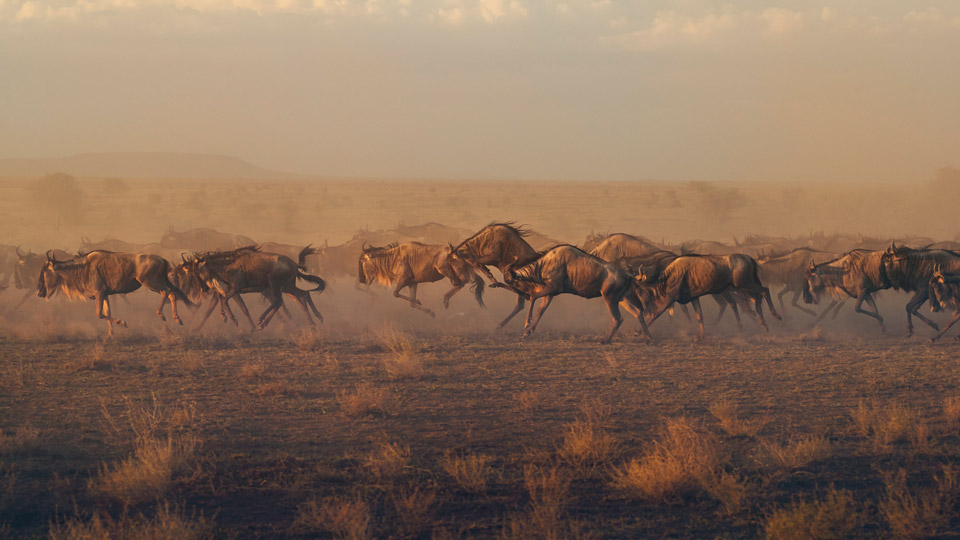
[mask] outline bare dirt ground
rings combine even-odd
[[[493,313],[480,312],[460,297],[435,322],[382,294],[368,302],[373,316],[309,330],[297,316],[270,331],[249,336],[218,324],[201,336],[144,317],[110,343],[101,341],[92,323],[61,326],[92,315],[92,303],[66,305],[77,313],[46,315],[44,337],[13,336],[0,341],[0,526],[3,536],[80,537],[84,534],[171,537],[503,538],[806,537],[950,536],[960,525],[956,512],[960,450],[960,345],[878,337],[871,325],[824,332],[794,319],[765,336],[749,325],[741,337],[726,320],[705,343],[692,342],[693,327],[679,319],[658,321],[654,345],[639,344],[629,320],[612,346],[599,346],[603,309],[571,299],[528,341],[517,340],[519,321],[503,332],[487,331],[511,302],[491,295]],[[122,308],[150,312],[152,295]],[[577,329],[579,316],[597,321]]]

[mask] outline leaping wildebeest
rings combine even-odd
[[[931,311],[938,312],[949,308],[955,317],[935,336],[930,339],[932,343],[939,339],[960,320],[960,273],[944,274],[940,268],[936,267],[928,286]]]
[[[561,245],[551,249],[536,259],[518,268],[507,268],[505,278],[507,284],[515,290],[527,295],[531,302],[525,324],[523,338],[534,332],[545,311],[555,296],[565,293],[573,294],[586,298],[602,297],[614,321],[612,327],[601,343],[610,343],[623,321],[618,305],[625,300],[627,309],[636,316],[641,325],[643,336],[647,341],[651,339],[643,314],[643,307],[632,292],[634,284],[631,277],[614,265],[571,245]],[[532,320],[534,304],[537,298],[543,298],[536,319]]]
[[[454,287],[443,296],[443,304],[447,309],[451,297],[461,290],[468,282],[472,282],[472,287],[477,303],[485,308],[483,300],[484,284],[482,279],[467,262],[451,257],[452,249],[448,246],[424,244],[417,242],[406,242],[396,245],[390,245],[383,247],[364,247],[358,261],[358,282],[367,285],[375,282],[387,286],[395,286],[394,296],[409,302],[411,307],[434,317],[434,311],[424,307],[417,297],[417,284],[435,282],[445,278],[449,279]],[[408,288],[411,296],[403,296],[400,291],[404,288]]]
[[[890,283],[882,264],[883,252],[860,249],[855,249],[836,259],[818,264],[812,260],[804,275],[803,294],[804,303],[818,304],[822,295],[826,293],[833,297],[833,306],[841,299],[847,297],[856,299],[854,310],[877,320],[882,333],[886,332],[884,321],[873,298],[873,293],[890,288]],[[868,302],[874,312],[862,310],[863,301]],[[829,306],[817,320],[821,318],[830,310]]]
[[[283,293],[289,294],[301,305],[310,323],[314,324],[308,307],[322,323],[322,316],[311,299],[310,292],[322,292],[327,284],[320,277],[305,273],[304,258],[315,250],[308,246],[301,250],[298,263],[285,255],[261,252],[257,246],[246,246],[235,250],[197,254],[191,261],[185,261],[184,271],[195,275],[204,290],[213,292],[224,309],[234,297],[251,326],[251,331],[266,328],[273,316],[283,305]],[[239,294],[261,291],[271,302],[255,324]],[[315,289],[303,290],[296,286],[297,278],[316,284]],[[202,327],[218,303],[212,302],[198,327]]]
[[[451,247],[452,258],[465,261],[484,274],[490,280],[492,288],[501,287],[512,288],[497,281],[487,266],[494,266],[505,276],[508,270],[524,266],[540,256],[524,239],[530,232],[511,223],[491,223],[455,247]],[[519,291],[513,290],[517,295],[517,302],[512,312],[498,324],[498,328],[502,328],[518,313],[523,309],[527,295]]]
[[[892,244],[882,254],[882,263],[888,282],[894,289],[914,293],[906,305],[908,336],[912,336],[913,332],[912,316],[915,316],[935,330],[939,330],[938,324],[919,313],[919,307],[928,300],[930,280],[938,267],[943,272],[951,273],[960,272],[960,253],[948,250],[936,249],[916,249]]]
[[[759,279],[757,263],[753,258],[742,254],[725,255],[687,255],[678,257],[663,269],[659,276],[653,277],[641,272],[636,276],[638,297],[649,314],[649,323],[653,322],[674,303],[684,304],[691,303],[694,308],[699,328],[699,337],[703,340],[704,332],[702,311],[699,300],[700,296],[721,294],[731,290],[752,299],[759,323],[765,331],[769,331],[762,312],[762,302],[766,301],[772,315],[777,319],[781,318],[774,308],[769,292]]]
[[[112,317],[109,301],[110,295],[131,293],[143,286],[162,295],[162,301],[157,310],[158,318],[166,320],[162,310],[168,298],[171,302],[172,316],[178,323],[183,324],[177,313],[177,299],[190,306],[194,305],[168,278],[170,267],[168,262],[160,256],[148,254],[118,253],[100,250],[80,255],[68,261],[57,261],[48,251],[46,263],[42,267],[38,281],[37,294],[42,298],[48,297],[57,292],[61,292],[69,298],[88,298],[96,300],[98,317],[108,321],[108,335],[112,337],[114,323],[126,327],[126,322]]]

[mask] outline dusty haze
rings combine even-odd
[[[960,48],[960,7],[956,2],[826,1],[801,7],[785,2],[676,0],[642,4],[601,1],[535,2],[525,0],[337,1],[212,0],[201,2],[162,0],[148,2],[12,0],[0,3],[0,117],[0,158],[54,157],[91,152],[177,151],[236,155],[270,169],[325,175],[367,177],[619,180],[916,181],[955,161],[960,119],[955,97],[960,75],[954,52]]]

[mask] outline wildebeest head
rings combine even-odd
[[[47,260],[41,269],[38,280],[37,293],[40,298],[45,298],[53,294],[60,285],[60,275],[55,271],[57,262],[49,250],[47,253]]]
[[[820,296],[824,288],[823,280],[819,273],[815,262],[811,260],[810,264],[806,270],[804,276],[804,280],[802,293],[804,302],[810,304],[818,304]]]

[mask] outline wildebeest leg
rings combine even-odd
[[[458,284],[454,281],[454,287],[444,295],[443,300],[444,309],[448,309],[450,300],[452,297],[462,289],[463,289],[466,283],[462,282]]]
[[[929,339],[932,344],[938,340],[960,320],[960,311],[955,313],[954,317],[943,330],[942,330],[935,336]]]
[[[764,293],[771,310],[773,309],[772,300],[770,299],[769,290],[764,287],[763,292],[754,296],[754,306],[759,323],[765,332],[769,332],[769,328],[764,318],[762,311]],[[779,320],[779,315],[774,314]]]
[[[794,290],[793,293],[794,293],[791,302],[791,306],[799,310],[812,316],[817,316],[817,313],[813,310],[800,306],[798,302],[802,293],[798,290]],[[832,305],[831,303],[831,307],[836,303],[835,299]],[[781,306],[783,303],[781,299]],[[831,308],[827,308],[828,311]],[[785,308],[783,308],[785,312]]]
[[[313,326],[316,326],[316,323],[314,322],[306,302],[302,296],[295,292],[289,291],[288,290],[287,295],[295,301],[303,310],[309,323]],[[288,319],[293,319],[288,314]],[[287,311],[284,306],[283,311]]]
[[[623,322],[623,318],[619,308],[619,301],[612,296],[605,296],[604,299],[610,313],[614,320],[614,322],[606,338],[601,341],[602,344],[607,344],[611,342],[613,337]]]
[[[315,326],[307,306],[314,311],[313,312],[321,323],[323,319],[321,315],[312,301],[309,292],[298,289],[294,292],[288,292],[287,294],[297,302],[303,309],[311,325]]]
[[[101,319],[106,319],[108,322],[108,336],[113,337],[113,324],[115,323],[121,326],[125,327],[127,326],[126,322],[120,319],[113,319],[110,312],[109,295],[99,291],[96,295],[96,299],[98,308],[98,317]]]
[[[771,315],[777,319],[782,321],[782,317],[775,309],[770,293],[769,288],[765,287],[761,287],[762,295],[764,299],[765,299],[770,310]],[[762,319],[762,314],[760,314],[760,305],[757,305],[757,310]]]
[[[513,310],[509,315],[498,324],[497,328],[500,329],[504,327],[507,323],[523,309],[525,304],[526,298],[524,294],[517,293],[517,301]]]
[[[283,306],[283,283],[271,279],[269,282],[270,290],[271,304],[263,313],[258,320],[258,328],[262,330],[265,329],[273,317]]]
[[[845,300],[838,301],[840,302],[834,301],[837,305],[835,309],[833,314],[832,319],[836,319],[840,310],[843,306],[845,304]]]
[[[418,285],[412,278],[408,278],[407,280],[400,282],[394,291],[394,296],[408,301],[411,307],[426,313],[432,317],[435,317],[435,313],[431,310],[422,306],[422,303],[416,298]],[[408,287],[410,292],[410,296],[405,296],[400,293],[400,290],[405,287]]]
[[[699,298],[693,298],[690,303],[692,304],[698,325],[699,333],[699,340],[704,340],[704,325],[703,320],[702,307],[700,303]]]
[[[741,333],[743,331],[742,324],[737,301],[733,296],[729,290],[713,297],[718,298],[722,298],[725,302],[729,304],[737,323],[738,329]],[[721,318],[718,315],[717,322],[718,324]]]
[[[239,325],[229,307],[228,300],[233,298],[234,300],[240,308],[242,313],[246,317],[251,328],[251,332],[255,332],[257,328],[256,324],[253,321],[249,311],[242,297],[239,293],[232,293],[234,294],[222,295],[220,298],[220,302],[224,305],[231,318],[236,322],[237,326]]]
[[[916,291],[911,299],[906,306],[908,326],[908,336],[913,335],[913,327],[911,319],[911,315],[918,317],[923,322],[935,330],[939,330],[939,326],[933,321],[922,315],[919,311],[919,307],[928,300],[929,295],[927,289],[922,289]]]
[[[732,303],[732,299],[728,302],[729,295],[724,295],[718,294],[713,296],[714,300],[715,300],[720,308],[718,314],[715,324],[719,324],[726,310],[728,303]]]
[[[781,306],[781,310],[786,311],[786,310],[783,298],[787,293],[791,291],[790,286],[785,286],[779,291],[778,296],[778,300]],[[800,292],[794,291],[794,295],[792,305],[796,306],[796,300]]]
[[[642,332],[641,336],[648,342],[652,341],[652,337],[649,331],[643,312],[643,305],[632,291],[626,294],[623,300],[623,304],[626,310],[637,319],[641,326]]]
[[[528,318],[528,323],[523,334],[523,338],[532,334],[535,330],[548,306],[549,306],[555,296],[549,295],[542,298],[539,310],[536,318],[531,325]],[[535,299],[531,297],[531,307],[530,312],[532,313],[534,302],[535,304]]]
[[[886,332],[883,318],[882,318],[870,293],[861,293],[858,297],[854,308],[856,312],[864,314],[876,319],[880,323],[881,331],[884,335]],[[865,300],[875,309],[873,313],[862,309],[862,304]],[[910,323],[908,313],[908,326]],[[912,333],[912,326],[911,328],[911,335]]]

